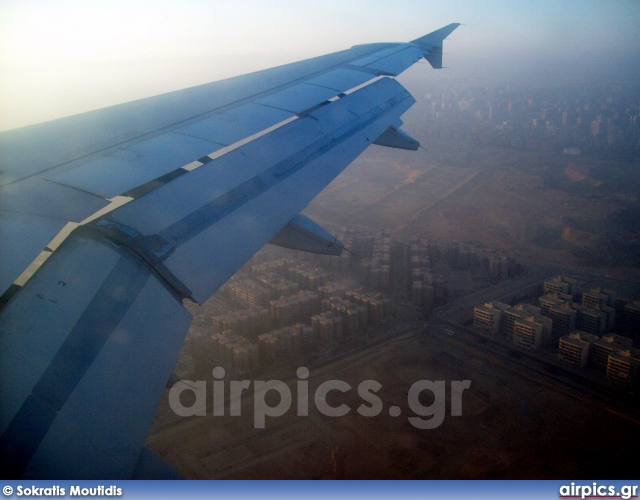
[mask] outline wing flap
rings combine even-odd
[[[181,177],[161,188],[112,212],[106,218],[136,229],[148,236],[155,234],[175,248],[163,263],[192,293],[196,301],[203,302],[247,260],[305,207],[318,192],[390,126],[414,101],[401,85],[391,79],[383,79],[298,119]]]
[[[214,200],[223,197],[240,185],[261,174],[266,167],[282,161],[299,150],[319,139],[321,135],[309,120],[297,120],[280,128],[197,169],[144,196],[129,203],[109,214],[108,219],[133,228],[146,235],[170,231],[168,228],[178,229],[177,224]]]
[[[356,117],[364,114],[376,107],[373,103],[379,103],[402,92],[407,94],[398,83],[388,79],[383,79],[327,106],[318,109],[304,119],[298,119],[197,169],[146,195],[127,204],[108,215],[107,219],[133,228],[146,235],[162,232],[233,189],[264,173],[269,167],[283,162],[298,152],[321,140],[328,134],[344,134],[343,127],[349,128]],[[177,237],[174,233],[168,237]]]
[[[383,78],[349,95],[340,101],[340,105],[335,107],[342,106],[356,116],[360,116],[369,112],[376,107],[371,104],[383,102],[395,95],[398,95],[398,87],[399,85],[408,96],[408,93],[394,80],[390,78]],[[320,109],[313,116],[322,116],[324,110]]]
[[[79,319],[91,299],[97,292],[118,259],[117,253],[88,240],[82,247],[66,252],[55,252],[4,309],[0,326],[2,348],[0,352],[0,393],[2,400],[0,407],[0,433],[4,432],[63,343],[68,333]],[[67,241],[63,244],[67,247],[78,247],[78,243]]]
[[[2,397],[2,449],[10,459],[4,470],[14,476],[72,478],[128,478],[133,474],[160,396],[173,367],[191,318],[180,302],[156,277],[146,265],[124,249],[116,247],[101,237],[77,229],[3,311],[2,343],[12,348],[2,350]],[[40,311],[34,311],[31,297],[38,294],[44,297]],[[34,336],[30,350],[17,338],[26,336]],[[80,272],[87,260],[91,262],[83,279]],[[44,330],[51,334],[48,339],[37,338]]]

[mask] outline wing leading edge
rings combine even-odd
[[[300,213],[315,196],[372,143],[415,150],[418,142],[398,130],[401,115],[416,101],[392,78],[423,57],[441,62],[442,40],[457,27],[456,23],[408,43],[367,45],[274,69],[2,134],[0,223],[9,228],[17,246],[12,248],[3,240],[2,256],[10,250],[22,256],[1,267],[5,289],[21,266],[41,250],[62,222],[81,219],[101,207],[107,197],[127,193],[135,199],[93,222],[82,225],[69,236],[0,313],[0,441],[5,469],[20,478],[127,478],[140,472],[144,439],[192,318],[182,305],[184,298],[203,303],[266,242],[326,253],[339,253],[342,244]],[[29,226],[28,217],[37,217],[37,234],[28,239],[20,236]],[[31,195],[33,184],[48,203],[39,205]],[[58,197],[68,192],[78,199],[73,206]],[[108,123],[100,140],[91,132]]]

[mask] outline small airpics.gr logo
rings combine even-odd
[[[229,416],[242,416],[242,394],[253,386],[253,419],[255,428],[265,428],[267,417],[279,417],[288,412],[292,405],[293,399],[292,391],[289,385],[279,380],[260,381],[240,380],[224,381],[225,369],[217,366],[212,372],[214,378],[212,390],[214,417],[227,415],[227,399]],[[414,415],[408,417],[409,423],[419,429],[435,429],[441,425],[445,417],[447,393],[450,394],[450,416],[462,416],[462,393],[472,385],[470,380],[452,381],[448,384],[444,381],[419,380],[412,384],[407,393],[407,405]],[[169,405],[178,416],[207,416],[207,398],[208,390],[206,381],[196,381],[182,380],[173,385],[169,394]],[[333,391],[344,393],[355,390],[349,383],[339,380],[329,380],[319,384],[313,393],[312,401],[318,411],[327,417],[340,417],[348,414],[353,408],[344,403],[332,407],[327,400],[328,394]],[[359,414],[366,417],[374,417],[380,415],[384,408],[383,400],[376,394],[383,386],[375,380],[363,380],[355,389],[362,403],[354,410]],[[309,383],[309,369],[301,366],[296,373],[298,379],[295,391],[297,416],[308,416],[310,404]],[[184,406],[180,399],[185,390],[194,394],[196,400],[189,406]],[[267,403],[267,395],[271,390],[279,394],[279,402],[273,406]],[[391,417],[399,417],[403,410],[398,406],[389,406],[387,410]],[[423,404],[425,400],[434,400],[430,405]]]
[[[619,490],[615,485],[602,485],[595,482],[585,485],[581,485],[573,482],[569,485],[564,485],[559,488],[559,498],[578,498],[582,499],[591,498],[619,498],[625,500],[634,498],[638,498],[637,491],[637,485],[626,485],[620,486]]]

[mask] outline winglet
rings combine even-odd
[[[413,43],[423,47],[427,51],[425,57],[434,69],[442,69],[442,52],[443,40],[461,24],[459,23],[453,23],[446,26],[412,41]]]

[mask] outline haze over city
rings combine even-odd
[[[3,76],[0,86],[0,131],[209,82],[348,48],[356,44],[384,41],[405,42],[453,21],[464,23],[445,44],[447,76],[485,76],[496,82],[501,79],[536,79],[546,82],[595,76],[600,71],[623,78],[638,78],[637,61],[640,57],[640,35],[637,30],[640,7],[636,1],[566,1],[512,2],[504,0],[461,1],[449,6],[437,1],[406,1],[390,3],[383,1],[315,2],[275,1],[208,2],[192,0],[181,2],[85,2],[70,0],[43,2],[4,1],[0,6],[0,70]],[[436,76],[418,67],[411,70],[427,81]]]

